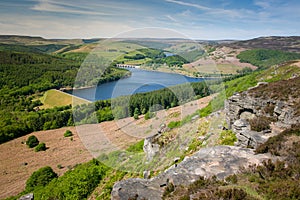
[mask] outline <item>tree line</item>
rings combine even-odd
[[[239,58],[241,62],[244,62],[249,63],[255,66],[259,67],[259,69],[264,69],[269,67],[273,65],[277,65],[288,61],[300,59],[300,54],[298,53],[286,52],[278,50],[262,49],[253,49],[251,50],[247,50],[240,53],[237,57],[238,58]]]

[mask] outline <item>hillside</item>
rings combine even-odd
[[[222,44],[222,46],[226,46],[235,49],[243,48],[246,49],[258,49],[256,48],[263,49],[269,49],[286,51],[291,52],[300,52],[300,37],[298,36],[285,37],[275,36],[271,36],[269,37],[264,37],[256,38],[248,40],[234,42],[226,44]]]
[[[31,37],[3,36],[0,46],[1,61],[0,66],[0,93],[2,98],[0,104],[0,146],[2,157],[7,161],[1,161],[2,180],[1,198],[24,191],[11,199],[15,199],[24,194],[33,193],[37,199],[80,199],[84,198],[97,199],[190,199],[207,197],[211,199],[235,197],[239,199],[282,199],[285,195],[290,199],[298,199],[299,165],[298,149],[299,145],[299,95],[300,59],[296,41],[288,37],[276,37],[274,43],[259,47],[257,43],[268,39],[262,38],[245,41],[217,43],[207,42],[202,49],[197,49],[198,44],[179,39],[134,41],[126,39],[107,41],[106,45],[98,45],[99,39],[74,41],[53,40]],[[71,88],[79,68],[86,56],[93,58],[83,65],[91,67],[92,71],[82,71],[79,87],[102,83],[120,78],[129,73],[124,70],[113,67],[115,63],[139,64],[146,69],[161,70],[198,76],[218,76],[224,79],[175,86],[156,91],[92,103],[88,102],[74,106],[70,105],[71,96],[54,89]],[[48,164],[58,175],[34,184],[25,184],[26,180],[33,180],[35,172],[39,173]],[[22,143],[33,134],[46,144],[46,151],[36,152]],[[105,65],[111,62],[103,79],[86,79],[92,75],[98,78],[102,71],[97,71],[97,65]],[[69,138],[62,136],[68,128],[75,134]],[[277,47],[279,41],[283,42],[281,47]],[[250,45],[248,49],[242,42]],[[45,176],[36,176],[42,180]],[[93,158],[98,158],[89,162]]]
[[[192,155],[184,158],[182,162],[174,161],[171,166],[151,179],[146,175],[144,179],[133,178],[117,182],[114,186],[111,195],[111,199],[129,199],[133,198],[142,199],[193,199],[197,198],[212,199],[226,198],[243,199],[296,199],[300,197],[300,191],[297,187],[299,180],[300,161],[299,157],[300,133],[299,125],[300,121],[299,114],[300,109],[298,105],[299,99],[297,94],[293,95],[288,91],[298,91],[300,86],[299,82],[300,78],[296,77],[291,79],[267,84],[263,84],[242,93],[237,93],[228,99],[224,110],[229,126],[236,137],[231,144],[236,147],[220,146],[216,142],[214,147],[206,146],[208,136],[198,139],[202,147]],[[160,137],[164,137],[165,133],[150,141],[154,151],[156,145],[160,145],[157,154],[164,152],[165,145],[158,142]],[[287,91],[288,96],[277,91],[280,90]],[[217,134],[214,132],[209,135]],[[216,113],[211,116],[220,114]]]
[[[13,35],[0,35],[0,43],[8,44],[27,45],[42,45],[57,44],[55,45],[62,44],[66,45],[69,44],[83,44],[84,42],[84,40],[80,39],[68,39],[70,40],[64,39],[47,39],[40,37],[25,36]]]

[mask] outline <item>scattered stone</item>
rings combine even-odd
[[[200,141],[204,141],[206,137],[204,136],[199,136],[198,139]]]
[[[19,200],[34,200],[34,194],[33,193],[29,193],[29,194],[24,195],[19,198]]]
[[[145,179],[149,179],[150,177],[150,172],[148,171],[144,171],[143,174],[143,178]]]
[[[163,123],[159,128],[157,131],[159,134],[166,132],[170,130],[169,127],[165,126],[167,125]]]
[[[180,159],[180,157],[175,157],[174,159],[174,163],[178,163]]]
[[[194,121],[197,119],[199,119],[200,116],[198,115],[194,115],[196,116],[193,116],[191,120]]]

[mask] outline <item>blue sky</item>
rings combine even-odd
[[[125,31],[129,31],[151,27],[164,28],[174,30],[183,35],[189,38],[198,39],[247,39],[261,36],[278,35],[300,35],[300,0],[149,0],[145,1],[141,0],[29,0],[0,0],[0,34],[13,34],[41,36],[47,38],[80,38],[113,37]],[[165,33],[167,37],[172,35]]]

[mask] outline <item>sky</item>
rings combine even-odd
[[[0,0],[0,35],[19,35],[40,36],[46,38],[110,38],[122,36],[127,32],[129,36],[148,37],[178,37],[180,36],[195,39],[211,40],[230,39],[248,39],[263,36],[285,36],[300,35],[300,0]],[[135,30],[146,30],[150,27],[156,28],[157,32],[162,29],[161,34],[154,34],[150,30],[143,33]]]

